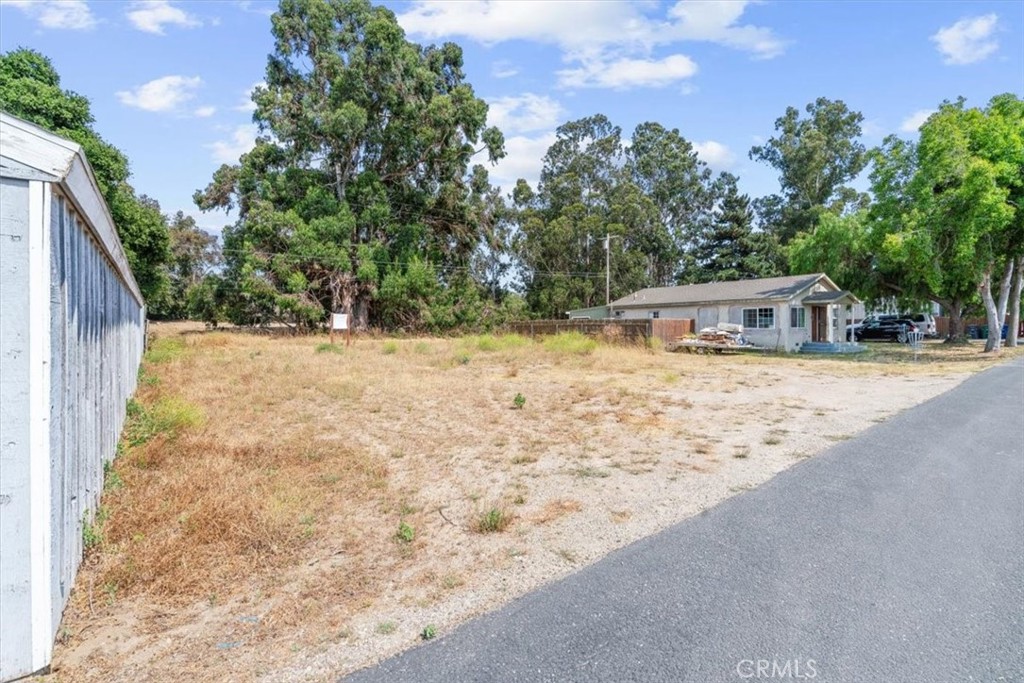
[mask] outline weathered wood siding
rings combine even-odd
[[[64,178],[11,163],[12,138],[5,138],[0,195],[0,525],[0,680],[6,681],[44,669],[50,664],[53,642],[82,557],[83,525],[94,520],[102,490],[105,463],[113,458],[126,414],[126,401],[134,391],[144,343],[144,305],[95,183],[77,148],[71,150],[73,164]]]

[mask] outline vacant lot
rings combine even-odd
[[[54,678],[61,681],[328,680],[454,627],[458,623],[736,494],[906,408],[942,392],[993,361],[972,348],[955,350],[932,344],[916,359],[903,347],[879,346],[868,358],[846,359],[758,356],[693,356],[598,345],[583,339],[557,338],[536,342],[516,337],[389,340],[361,338],[350,348],[328,346],[324,337],[289,338],[203,330],[189,325],[157,325],[120,456],[108,476],[100,522],[86,533],[93,546],[76,585],[60,634]]]

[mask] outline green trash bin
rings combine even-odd
[[[981,325],[979,330],[980,334],[980,339],[984,339],[987,340],[989,335],[989,329],[987,324],[985,325]]]

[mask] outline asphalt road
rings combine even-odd
[[[943,682],[964,681],[1024,681],[1024,358],[969,378],[962,385],[780,474],[773,480],[659,534],[626,547],[574,575],[518,599],[501,610],[465,624],[451,634],[348,677],[350,682],[575,681],[718,681],[771,680]]]

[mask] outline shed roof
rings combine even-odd
[[[68,198],[138,302],[144,306],[144,300],[130,267],[108,207],[99,189],[98,183],[81,147],[76,143],[19,118],[0,112],[0,177],[52,183],[59,186],[63,195]]]
[[[736,301],[769,300],[787,300],[821,281],[834,290],[839,289],[824,273],[811,274],[699,284],[670,287],[647,288],[626,296],[612,303],[613,308],[646,307],[668,305],[687,305]]]

